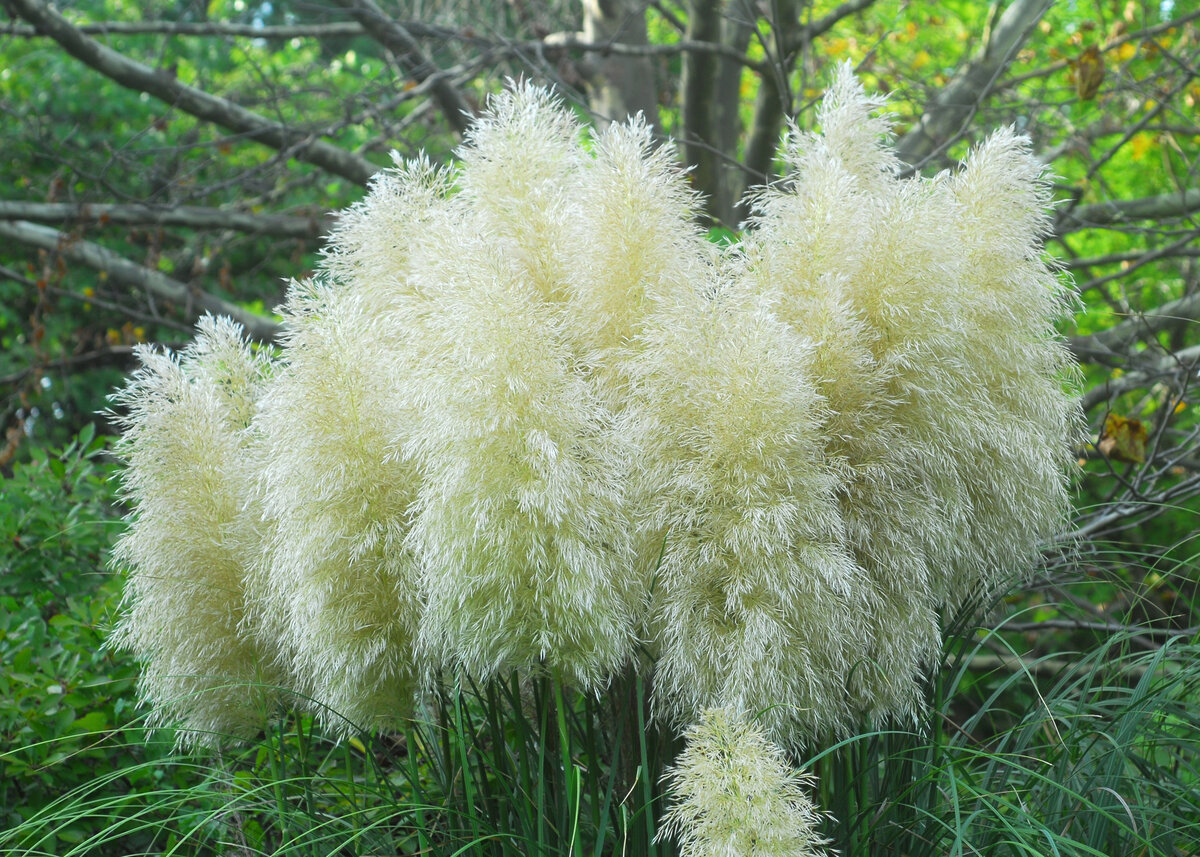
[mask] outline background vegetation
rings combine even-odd
[[[833,63],[849,57],[869,89],[892,92],[899,151],[914,171],[950,169],[968,146],[1002,123],[1023,129],[1056,176],[1056,231],[1048,247],[1078,286],[1081,310],[1066,334],[1081,363],[1092,442],[1080,450],[1079,504],[1073,527],[1047,546],[1044,566],[1002,601],[948,621],[946,666],[931,684],[933,707],[921,729],[873,732],[800,761],[819,775],[818,805],[834,815],[826,830],[844,854],[1190,854],[1200,841],[1197,502],[1200,480],[1195,373],[1200,357],[1200,121],[1200,10],[1192,0],[918,4],[890,0],[719,2],[429,0],[420,4],[78,1],[62,17],[40,0],[6,0],[0,54],[4,144],[0,157],[0,538],[0,847],[19,853],[451,853],[470,841],[478,852],[650,851],[661,807],[654,784],[672,745],[641,720],[645,691],[632,676],[604,701],[573,699],[548,682],[532,706],[519,689],[454,688],[414,731],[333,745],[300,717],[252,747],[212,760],[173,755],[171,735],[144,735],[133,697],[136,666],[102,648],[121,584],[103,565],[121,513],[109,483],[104,399],[130,367],[135,342],[184,343],[199,313],[225,310],[269,341],[286,280],[312,270],[333,211],[354,202],[391,150],[448,159],[471,114],[511,75],[552,83],[598,124],[640,109],[679,147],[708,203],[715,241],[738,229],[740,192],[771,177],[773,147],[788,117],[806,127]]]

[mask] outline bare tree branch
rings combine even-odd
[[[77,28],[83,33],[96,36],[159,35],[231,38],[246,38],[280,41],[302,38],[324,39],[354,37],[368,35],[363,25],[356,21],[337,21],[316,24],[268,25],[241,24],[217,21],[187,22],[146,20],[148,21],[109,21],[77,24]],[[491,43],[487,38],[472,34],[465,30],[436,26],[413,20],[401,22],[405,30],[419,38],[472,42]],[[0,34],[29,38],[41,35],[35,27],[12,23],[0,27]]]
[[[506,46],[513,51],[527,52],[552,48],[648,57],[677,55],[688,51],[720,54],[749,67],[762,71],[762,63],[719,43],[679,41],[654,45],[588,38],[580,33],[554,33],[541,40],[512,40],[485,36],[471,30],[437,26],[414,20],[395,21],[414,38],[457,42],[487,48]],[[370,35],[362,23],[354,21],[299,25],[269,25],[259,26],[222,22],[108,21],[75,25],[80,32],[92,36],[129,35],[158,35],[262,39],[270,41],[284,41],[296,38],[321,39]],[[45,35],[35,27],[12,23],[0,27],[0,34],[31,38]],[[845,6],[866,7],[876,0],[853,0]]]
[[[1136,371],[1129,371],[1119,377],[1109,379],[1088,391],[1081,397],[1081,406],[1085,411],[1120,394],[1144,387],[1162,378],[1180,375],[1191,375],[1200,365],[1200,346],[1193,346],[1179,351],[1165,354],[1155,359]]]
[[[333,144],[316,139],[304,132],[269,120],[228,100],[182,83],[165,71],[158,71],[128,58],[90,38],[41,0],[2,0],[9,9],[58,43],[75,58],[125,87],[147,93],[198,118],[212,122],[277,150],[287,150],[296,157],[363,186],[378,169],[376,165]]]
[[[765,184],[769,177],[769,171],[779,143],[780,132],[784,117],[792,108],[792,97],[788,82],[792,69],[796,43],[786,44],[780,38],[774,46],[763,45],[768,57],[774,56],[773,72],[762,75],[745,149],[746,167],[759,177],[758,181]],[[773,22],[772,31],[787,32],[793,30],[800,11],[794,0],[781,0],[773,8],[779,20]]]
[[[1139,261],[1148,255],[1149,251],[1142,249],[1132,251],[1112,253],[1099,256],[1060,259],[1056,260],[1056,264],[1064,269],[1073,270],[1086,269],[1100,266]],[[1200,257],[1200,247],[1190,246],[1181,246],[1156,258],[1191,258]]]
[[[684,54],[709,54],[723,57],[760,73],[766,70],[766,62],[750,58],[742,51],[723,43],[686,39],[666,44],[651,44],[643,45],[618,42],[595,42],[573,33],[556,33],[548,36],[543,41],[527,42],[508,42],[508,46],[515,52],[529,52],[541,50],[560,49],[607,53],[620,56],[646,57],[669,56]]]
[[[122,366],[132,362],[135,356],[134,346],[111,346],[99,350],[73,355],[44,364],[34,365],[0,377],[0,386],[9,386],[19,383],[27,377],[53,369],[76,371],[84,369],[106,366]]]
[[[325,38],[364,36],[363,26],[356,22],[336,22],[317,24],[260,26],[212,21],[198,22],[148,21],[106,21],[76,25],[82,34],[97,36],[120,35],[160,35],[250,38],[272,40],[289,40],[293,38]],[[12,23],[0,27],[0,34],[24,37],[32,37],[42,35],[35,27]],[[447,32],[439,28],[428,28],[418,35],[444,37]]]
[[[1191,188],[1176,192],[1149,197],[1126,200],[1116,200],[1088,205],[1078,206],[1062,217],[1055,227],[1055,234],[1061,235],[1087,228],[1117,226],[1134,221],[1151,219],[1158,220],[1189,216],[1200,211],[1200,188]]]
[[[175,329],[185,334],[191,334],[192,328],[191,324],[183,324],[168,318],[143,312],[134,307],[109,301],[96,295],[86,295],[70,290],[46,284],[44,288],[47,293],[63,298],[112,310],[130,319]],[[0,277],[19,283],[31,289],[39,288],[38,282],[4,265],[0,265]]]
[[[627,55],[605,52],[589,59],[584,65],[590,110],[604,121],[621,121],[640,112],[650,124],[660,128],[654,67],[649,56]],[[646,4],[640,0],[583,0],[583,39],[590,43],[619,42],[641,46],[647,46]]]
[[[693,168],[690,178],[693,186],[704,192],[707,215],[718,222],[721,214],[718,210],[719,159],[711,144],[718,138],[715,123],[719,114],[713,101],[719,68],[714,56],[688,53],[683,58],[680,97],[685,161]],[[722,0],[688,0],[686,40],[710,43],[720,43]]]
[[[1155,309],[1126,320],[1110,328],[1085,336],[1072,337],[1068,342],[1070,349],[1081,359],[1120,353],[1134,342],[1146,339],[1161,331],[1181,322],[1200,320],[1200,291],[1167,303]]]
[[[1186,628],[1161,628],[1144,625],[1130,625],[1114,622],[1101,622],[1078,619],[1046,619],[1041,621],[1027,622],[1006,622],[997,626],[996,630],[1019,632],[1054,630],[1085,630],[1106,633],[1127,633],[1132,635],[1169,637],[1184,636],[1193,636],[1200,632],[1200,627]]]
[[[871,7],[877,0],[847,0],[828,14],[804,27],[785,33],[786,54],[793,54],[829,30],[843,19]]]
[[[88,222],[103,224],[176,226],[185,228],[228,230],[283,238],[316,239],[327,235],[333,224],[332,219],[323,213],[309,217],[275,214],[252,214],[210,207],[160,206],[129,204],[93,204],[44,203],[0,200],[0,220],[25,220],[43,223]]]
[[[1014,0],[996,22],[980,56],[968,64],[939,92],[918,122],[897,141],[896,148],[902,160],[918,168],[954,142],[968,125],[971,118],[1040,19],[1052,4],[1054,0]]]
[[[682,40],[666,44],[633,44],[617,41],[590,39],[579,33],[553,33],[540,40],[515,40],[482,36],[470,30],[435,26],[412,20],[397,22],[414,38],[459,42],[487,49],[502,49],[507,55],[528,54],[552,50],[568,50],[647,58],[673,56],[688,52],[717,54],[758,72],[765,71],[766,62],[748,57],[745,53],[725,44]],[[161,35],[245,38],[279,41],[300,38],[318,39],[370,35],[358,21],[304,25],[270,25],[262,27],[221,22],[183,23],[160,21],[126,22],[111,21],[76,25],[78,32],[91,36],[122,35]],[[0,34],[29,38],[48,35],[31,26],[11,23],[0,27]],[[855,11],[870,5],[877,0],[853,0],[845,5]],[[838,15],[836,10],[821,21]]]
[[[1128,32],[1121,36],[1107,40],[1099,49],[1102,56],[1116,51],[1123,45],[1130,42],[1140,43],[1173,29],[1178,29],[1200,16],[1200,8],[1168,19],[1157,25]],[[1043,65],[1033,71],[1007,78],[1004,83],[1005,88],[1011,88],[1027,81],[1048,76],[1069,67],[1073,60],[1064,58]]]
[[[273,340],[279,333],[280,325],[273,320],[251,313],[236,305],[133,262],[98,244],[75,239],[71,235],[41,225],[19,221],[0,221],[0,237],[60,254],[65,258],[96,270],[106,272],[111,280],[195,309],[196,317],[205,311],[228,316],[243,325],[251,337],[268,341]]]
[[[431,78],[435,79],[432,90],[432,96],[438,103],[451,126],[460,137],[466,132],[472,122],[475,112],[448,78],[439,74],[440,70],[426,55],[406,27],[390,17],[372,0],[336,0],[360,23],[367,34],[392,52],[410,75],[419,83]]]
[[[1129,264],[1114,272],[1093,278],[1083,283],[1077,283],[1077,289],[1081,294],[1093,291],[1110,282],[1127,278],[1136,270],[1153,262],[1174,257],[1186,252],[1200,234],[1200,229],[1184,234],[1166,245],[1142,252]]]

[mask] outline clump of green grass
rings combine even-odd
[[[671,801],[663,776],[682,748],[678,738],[652,721],[646,681],[630,670],[599,695],[580,693],[552,679],[511,676],[479,686],[463,675],[446,675],[404,731],[379,731],[351,739],[330,737],[309,714],[284,718],[250,745],[209,758],[169,754],[171,734],[159,736],[159,753],[148,759],[142,726],[50,740],[64,755],[93,741],[107,740],[113,758],[129,760],[65,792],[0,835],[0,852],[13,855],[181,854],[326,855],[406,854],[471,855],[671,855],[676,845],[659,834]],[[1194,853],[1200,826],[1200,643],[1183,635],[1165,636],[1150,650],[1137,642],[1138,629],[1098,635],[1078,651],[1023,657],[1005,625],[962,622],[946,642],[946,661],[930,687],[934,703],[917,728],[869,729],[823,748],[790,755],[790,764],[815,776],[814,804],[827,814],[818,831],[845,857],[973,855],[1135,855],[1177,857]],[[88,831],[72,841],[58,835],[63,830]],[[1027,619],[1028,607],[1006,624]]]

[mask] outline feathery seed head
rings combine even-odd
[[[492,260],[511,266],[547,299],[562,300],[566,277],[565,228],[572,215],[576,179],[584,159],[581,124],[546,90],[522,81],[488,99],[489,112],[472,127],[457,154],[462,163],[457,201],[478,234],[492,236],[501,244]]]
[[[782,154],[789,166],[800,172],[806,171],[813,160],[834,160],[849,176],[867,186],[879,185],[899,170],[900,162],[894,151],[887,144],[891,134],[891,123],[888,114],[882,112],[887,99],[880,95],[868,95],[854,73],[852,64],[848,59],[838,67],[818,110],[817,119],[822,131],[818,134],[804,134],[793,126],[785,138]]]
[[[859,571],[846,552],[835,497],[836,475],[824,462],[820,429],[825,405],[814,390],[807,371],[813,346],[777,320],[766,303],[731,285],[712,298],[695,294],[660,308],[649,320],[631,367],[632,398],[623,422],[628,432],[643,436],[642,484],[635,488],[649,532],[665,539],[650,621],[658,660],[654,703],[676,723],[690,721],[703,708],[737,703],[749,710],[767,709],[773,733],[794,741],[804,734],[838,732],[849,723],[843,677],[857,658],[853,643],[864,596]]]
[[[269,362],[242,341],[241,328],[229,320],[204,317],[195,341],[178,357],[141,347],[138,353],[143,364],[126,387],[111,398],[127,412],[116,419],[126,431],[116,450],[127,466],[122,476],[123,494],[132,507],[128,528],[115,546],[113,564],[128,571],[122,615],[112,641],[144,662],[139,694],[154,706],[153,723],[180,726],[181,744],[214,745],[227,735],[246,736],[260,729],[273,704],[270,685],[278,679],[270,667],[270,649],[244,632],[246,566],[261,547],[250,501],[253,475],[247,452],[250,442],[249,421],[269,373]]]
[[[420,610],[416,585],[416,560],[404,546],[417,483],[416,471],[397,454],[413,419],[395,394],[394,378],[403,375],[407,342],[389,317],[395,303],[383,295],[311,284],[293,289],[285,319],[290,328],[286,358],[263,402],[255,425],[264,440],[258,489],[270,538],[255,574],[259,633],[280,640],[284,665],[301,694],[334,731],[344,732],[390,720],[409,710],[416,683],[413,642]]]
[[[323,254],[322,269],[328,278],[346,285],[353,283],[360,288],[394,288],[405,280],[413,264],[412,258],[421,246],[421,238],[426,231],[437,227],[434,222],[442,200],[454,182],[452,169],[435,167],[425,156],[406,161],[393,151],[394,168],[379,171],[371,182],[371,191],[364,199],[340,213]]]
[[[631,654],[641,586],[631,566],[629,530],[622,502],[621,459],[604,410],[586,377],[577,370],[554,306],[524,282],[480,265],[464,273],[455,290],[439,296],[427,322],[423,341],[431,360],[411,378],[421,397],[421,418],[405,449],[423,473],[409,541],[422,562],[422,588],[427,604],[420,637],[433,665],[460,664],[481,679],[516,668],[548,668],[590,687],[610,676]]]
[[[987,591],[1031,560],[1038,539],[1054,530],[1065,508],[1066,455],[1079,409],[1061,386],[1070,366],[1051,324],[1062,308],[1061,291],[1038,257],[1046,200],[1041,173],[1019,139],[1005,131],[977,150],[957,177],[900,179],[888,147],[886,119],[870,117],[879,102],[868,99],[844,67],[821,106],[821,135],[791,138],[788,159],[794,170],[784,183],[755,197],[754,227],[735,259],[739,276],[771,301],[786,322],[815,341],[811,373],[827,404],[823,428],[825,456],[843,477],[837,495],[847,548],[870,582],[872,609],[865,613],[871,651],[848,678],[855,708],[876,717],[912,715],[921,705],[921,676],[940,650],[937,613]]]
[[[639,119],[627,124],[610,124],[595,137],[592,156],[578,177],[575,200],[577,206],[570,220],[574,246],[566,320],[572,326],[572,335],[584,344],[601,372],[611,372],[624,350],[629,350],[653,304],[691,291],[711,276],[710,246],[696,224],[697,199],[668,146],[653,146],[650,128]]]
[[[664,819],[660,836],[676,838],[682,857],[815,857],[825,853],[828,842],[817,830],[822,817],[808,796],[813,779],[794,768],[781,749],[770,742],[762,729],[737,710],[719,708],[702,711],[698,722],[685,732],[685,747],[668,774],[674,801]]]

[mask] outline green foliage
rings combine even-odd
[[[1086,650],[1035,657],[1021,656],[1003,631],[971,626],[948,646],[947,663],[934,682],[935,707],[919,733],[900,731],[867,732],[828,750],[812,760],[820,776],[822,803],[833,813],[833,837],[849,855],[977,854],[998,855],[1055,854],[1097,857],[1116,854],[1174,855],[1191,853],[1200,834],[1200,719],[1194,707],[1200,684],[1197,641],[1180,638],[1146,651],[1136,631],[1093,638]]]
[[[32,599],[38,608],[49,613],[62,607],[71,597],[96,590],[106,575],[102,569],[116,524],[109,480],[114,468],[104,457],[108,438],[96,436],[94,425],[89,425],[62,450],[32,447],[29,461],[15,464],[12,475],[0,483],[0,595],[20,600]]]
[[[112,201],[111,188],[122,186],[120,198],[153,205],[184,205],[316,215],[351,204],[361,189],[257,145],[87,70],[47,39],[5,38],[0,44],[0,102],[6,113],[6,137],[14,141],[0,156],[0,183],[15,202],[87,203]],[[130,312],[128,290],[94,270],[46,254],[2,248],[0,258],[0,380],[0,416],[6,428],[16,413],[30,438],[44,446],[61,446],[93,418],[121,377],[113,359],[76,363],[55,372],[55,363],[143,341],[176,342],[189,327],[176,320],[190,308],[160,303],[150,312]],[[309,129],[334,128],[328,139],[351,150],[365,148],[382,165],[395,142],[376,127],[344,122],[345,113],[386,98],[390,77],[382,53],[370,38],[348,41],[336,56],[326,56],[316,42],[272,42],[113,34],[103,42],[139,62],[255,110],[267,106],[272,118]],[[81,223],[55,224],[77,238],[102,244],[122,256],[259,311],[279,304],[286,279],[315,267],[317,242],[192,229],[120,225],[93,218]],[[71,4],[78,21],[197,21],[196,4],[130,4],[109,0]],[[416,124],[413,143],[443,150],[451,146],[450,138],[422,137]],[[399,122],[418,105],[409,100],[388,117]],[[253,21],[253,4],[242,4],[241,20]],[[294,96],[277,103],[274,96],[286,89]]]
[[[645,687],[627,675],[598,699],[566,693],[554,680],[496,682],[482,689],[447,676],[443,692],[402,734],[384,732],[336,743],[315,729],[311,717],[287,717],[253,744],[204,763],[165,752],[169,744],[149,742],[135,724],[107,734],[111,765],[80,770],[81,747],[98,742],[98,722],[65,726],[45,744],[43,766],[67,784],[36,812],[27,807],[0,838],[0,849],[16,854],[125,854],[142,850],[212,856],[240,848],[254,854],[329,855],[425,853],[443,855],[673,854],[673,844],[656,840],[664,804],[660,775],[679,747],[647,722]],[[1077,653],[1024,659],[1013,653],[1014,634],[967,624],[947,644],[947,663],[933,685],[935,704],[919,729],[868,730],[815,755],[800,765],[818,776],[817,804],[831,813],[824,832],[842,855],[1099,855],[1129,854],[1169,857],[1191,853],[1200,833],[1200,654],[1196,642],[1181,637],[1147,650],[1133,633],[1098,636]],[[18,770],[10,753],[5,755],[7,783]]]
[[[664,805],[660,777],[678,746],[647,721],[646,689],[637,677],[622,676],[597,699],[566,692],[550,679],[493,683],[483,688],[450,680],[403,734],[381,733],[337,743],[316,730],[310,717],[287,717],[249,746],[209,761],[175,755],[171,732],[148,736],[134,707],[135,664],[104,649],[102,630],[116,606],[118,582],[95,572],[113,532],[114,504],[100,441],[85,433],[64,451],[37,455],[4,482],[4,590],[0,606],[0,773],[0,851],[7,854],[226,854],[232,849],[280,855],[373,854],[670,854],[674,846],[655,840]],[[1190,605],[1194,536],[1155,557],[1129,547],[1095,552],[1111,570],[1073,585],[1132,630],[1112,635],[1083,630],[1028,655],[1029,633],[964,626],[947,641],[947,665],[933,685],[934,706],[920,730],[869,730],[804,762],[819,778],[818,805],[833,814],[826,831],[844,855],[1187,854],[1200,836],[1200,650],[1186,633],[1161,634],[1148,607],[1167,591]],[[1049,602],[1035,589],[1009,598],[1014,622],[1078,616],[1071,603]],[[47,568],[62,574],[46,586]]]
[[[86,431],[64,450],[35,455],[3,483],[5,530],[0,627],[0,806],[4,807],[0,854],[112,855],[133,853],[326,855],[425,853],[446,855],[673,854],[673,844],[656,840],[665,802],[660,777],[679,745],[648,721],[647,688],[635,675],[622,675],[597,698],[566,691],[552,679],[499,681],[480,688],[449,676],[406,731],[332,741],[306,716],[286,717],[248,746],[205,760],[174,754],[172,732],[148,735],[135,708],[135,664],[103,648],[103,630],[116,607],[118,582],[96,571],[114,531],[115,503],[101,440]],[[933,706],[919,729],[866,730],[801,763],[818,777],[817,804],[832,815],[824,831],[843,855],[1048,854],[1173,856],[1191,853],[1200,834],[1200,654],[1193,632],[1162,625],[1162,607],[1193,617],[1194,533],[1153,554],[1130,545],[1092,546],[1070,601],[1048,600],[1053,588],[1018,589],[1005,602],[1010,619],[994,630],[965,621],[947,636],[945,665],[931,688]],[[1080,618],[1084,595],[1129,630],[1040,635],[1016,623]],[[1059,582],[1079,571],[1056,570]]]
[[[317,855],[410,853],[504,855],[587,853],[670,854],[671,848],[654,842],[664,797],[657,783],[671,747],[649,723],[645,688],[631,675],[604,701],[575,695],[549,679],[530,685],[498,683],[483,689],[455,683],[402,734],[378,734],[336,743],[315,729],[310,716],[285,718],[253,745],[225,753],[211,765],[164,752],[169,744],[149,740],[136,725],[109,731],[113,768],[98,766],[88,776],[72,768],[68,758],[79,743],[67,728],[46,744],[57,752],[52,769],[75,787],[61,788],[40,807],[26,807],[0,838],[3,854],[127,854],[143,848],[198,855],[220,855],[233,846],[258,854]]]
[[[104,595],[71,596],[47,618],[35,597],[0,596],[0,657],[6,666],[0,677],[0,805],[3,809],[2,826],[12,827],[35,816],[61,794],[112,769],[114,761],[123,767],[128,757],[119,747],[115,727],[133,716],[136,667],[129,659],[114,657],[104,649],[100,626],[108,610],[115,609],[116,587],[106,586]],[[54,836],[63,843],[80,842],[96,821],[78,817],[59,827]],[[120,784],[123,790],[146,785],[146,777]]]
[[[132,717],[136,665],[105,650],[102,628],[116,608],[120,587],[101,570],[115,527],[109,466],[102,458],[106,439],[95,437],[91,426],[61,451],[34,450],[31,461],[17,464],[12,475],[0,483],[0,661],[6,666],[0,674],[0,802],[5,827],[18,823],[52,801],[56,796],[108,767],[115,756],[111,747],[111,729]],[[84,824],[66,825],[59,835],[65,842],[83,835]]]

